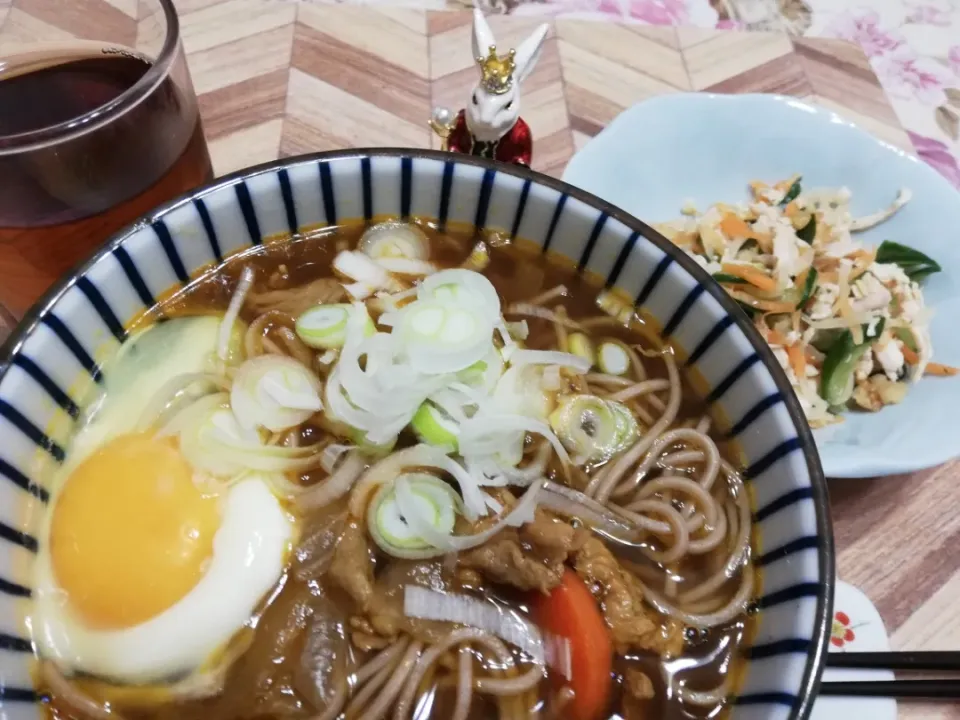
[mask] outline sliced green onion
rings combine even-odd
[[[598,356],[598,364],[602,371],[608,374],[617,375],[624,375],[630,370],[630,359],[628,353],[621,343],[612,341],[606,341],[600,345]]]
[[[636,419],[630,410],[623,404],[619,402],[611,400],[605,401],[616,417],[618,430],[619,444],[622,447],[632,444],[636,437],[639,429]]]
[[[230,405],[241,426],[247,429],[263,427],[275,433],[298,425],[323,408],[321,400],[322,387],[316,375],[308,368],[291,358],[274,355],[263,355],[246,361],[238,369],[230,392]]]
[[[321,305],[310,309],[303,313],[296,321],[295,329],[297,334],[304,343],[311,347],[321,349],[334,349],[342,347],[345,341],[347,323],[351,312],[357,311],[354,307],[348,304],[335,304],[331,305]],[[367,316],[365,330],[367,336],[374,334],[376,329],[372,320]]]
[[[415,368],[424,373],[435,374],[462,371],[486,356],[492,346],[492,326],[487,322],[478,308],[450,304],[437,300],[419,300],[405,308],[400,326],[394,328],[394,334],[398,333]]]
[[[429,259],[429,240],[421,229],[416,224],[393,220],[380,223],[372,226],[364,232],[359,244],[359,250],[375,260],[386,259],[425,260]]]
[[[487,355],[458,373],[457,377],[466,385],[482,391],[486,394],[492,392],[504,371],[504,363],[501,354],[495,347],[491,347]]]
[[[452,447],[456,449],[458,445],[459,424],[445,412],[430,401],[426,401],[420,407],[411,422],[411,426],[414,431],[423,441],[432,445]]]
[[[630,442],[636,431],[636,423],[627,409],[619,403],[613,403],[592,395],[566,396],[549,418],[550,425],[564,446],[582,462],[609,458]]]
[[[426,301],[435,300],[447,305],[477,309],[492,323],[500,320],[500,298],[491,282],[483,274],[463,269],[449,269],[431,275],[422,282],[418,290],[418,299]]]
[[[396,445],[397,439],[395,436],[385,443],[378,444],[369,440],[365,431],[345,425],[347,437],[356,445],[358,451],[368,456],[378,456],[385,455],[391,452]]]
[[[574,333],[569,336],[568,341],[570,352],[580,357],[589,362],[592,366],[596,364],[597,360],[593,344],[589,337],[582,333]]]
[[[296,321],[295,329],[297,334],[304,343],[311,347],[328,349],[341,347],[345,339],[347,321],[349,316],[350,306],[344,304],[319,306],[306,311]]]
[[[452,534],[460,502],[459,497],[452,487],[440,479],[425,473],[409,473],[398,476],[394,482],[380,488],[369,507],[367,518],[371,535],[377,545],[385,552],[395,557],[408,558],[422,557],[421,553],[426,550],[435,555],[433,546],[416,533],[401,512],[397,497],[397,482],[405,483],[408,502],[413,504],[419,522],[426,523],[437,532],[447,536]]]

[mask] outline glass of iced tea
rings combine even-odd
[[[0,305],[19,318],[59,277],[93,253],[111,234],[159,204],[211,179],[212,169],[179,33],[179,23],[171,0],[144,0],[115,4],[94,0],[68,0],[57,13],[53,0],[24,3],[0,20]]]

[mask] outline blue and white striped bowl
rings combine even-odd
[[[687,257],[637,219],[587,193],[526,169],[452,154],[416,150],[378,149],[327,153],[284,160],[237,173],[167,205],[114,237],[81,270],[61,281],[27,316],[0,353],[0,720],[35,718],[39,712],[31,675],[33,645],[24,618],[29,606],[38,519],[49,499],[48,481],[70,442],[78,412],[101,376],[97,366],[119,346],[131,321],[169,291],[187,284],[194,273],[277,234],[378,215],[419,216],[495,229],[531,241],[629,293],[659,325],[716,414],[717,421],[739,445],[755,510],[754,550],[760,585],[754,636],[736,692],[734,720],[806,718],[825,658],[833,591],[834,566],[825,481],[806,422],[786,380],[770,352],[724,293]]]

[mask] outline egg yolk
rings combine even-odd
[[[67,593],[71,607],[89,626],[104,629],[129,627],[144,622],[172,606],[197,584],[213,551],[213,541],[220,522],[217,498],[203,495],[192,480],[192,470],[172,439],[133,433],[113,439],[81,463],[67,479],[57,499],[52,516],[49,544],[53,571],[58,586]]]

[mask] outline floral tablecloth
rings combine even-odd
[[[799,35],[839,38],[857,43],[863,48],[920,156],[960,189],[960,0],[475,0],[476,4],[490,12],[518,14],[559,14],[570,17],[625,20],[648,24],[753,29],[785,29]],[[448,0],[448,4],[462,7],[466,0]]]

